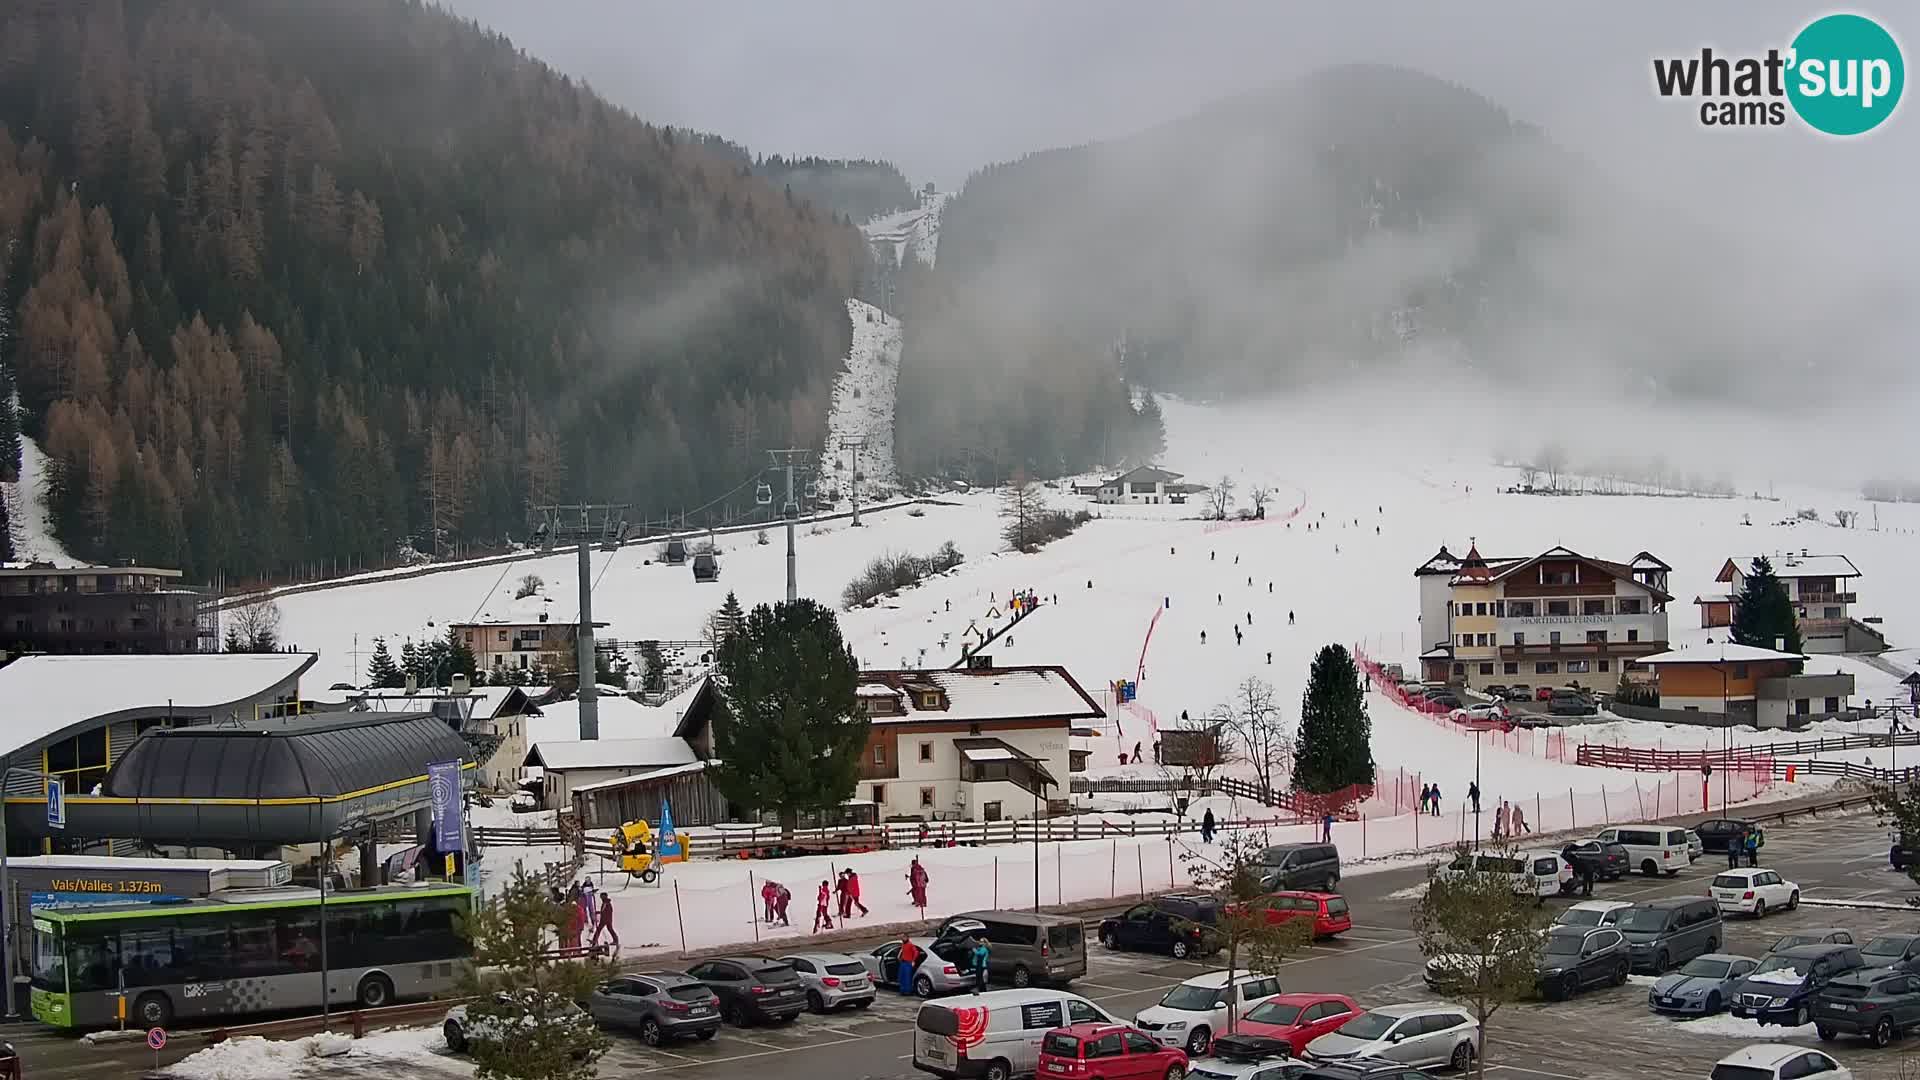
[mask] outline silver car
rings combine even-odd
[[[646,972],[618,976],[599,984],[589,996],[586,1007],[594,1020],[604,1028],[618,1027],[636,1031],[646,1044],[657,1046],[673,1038],[711,1039],[722,1025],[718,999],[705,985],[684,974],[672,972]]]
[[[1380,1007],[1361,1014],[1334,1031],[1314,1039],[1306,1046],[1306,1056],[1315,1061],[1356,1061],[1389,1062],[1418,1067],[1447,1066],[1461,1072],[1470,1066],[1477,1051],[1478,1024],[1464,1009],[1453,1005],[1430,1002]]]
[[[913,990],[918,997],[926,998],[973,989],[972,979],[964,973],[958,956],[943,957],[933,951],[934,941],[933,937],[913,937],[912,942],[928,958],[921,961],[914,975]],[[858,957],[873,983],[891,988],[898,986],[900,940],[885,943]],[[957,948],[949,944],[940,946],[952,954]]]
[[[1648,1005],[1655,1012],[1689,1015],[1710,1015],[1718,1013],[1733,1000],[1735,987],[1754,971],[1758,962],[1752,958],[1731,954],[1711,953],[1695,958],[1676,971],[1660,977],[1649,990]]]
[[[820,952],[784,955],[779,959],[793,968],[806,988],[808,1008],[817,1014],[845,1007],[864,1009],[872,1005],[876,996],[875,987],[868,971],[861,961],[845,954]]]

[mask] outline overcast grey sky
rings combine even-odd
[[[1899,191],[1920,161],[1920,124],[1909,101],[1889,125],[1863,139],[1829,142],[1798,128],[1708,131],[1688,104],[1656,98],[1649,70],[1652,56],[1784,46],[1804,23],[1831,9],[1814,4],[1717,0],[1685,3],[1383,2],[1298,3],[1279,0],[966,0],[936,4],[899,0],[443,0],[649,120],[716,132],[759,152],[891,159],[913,180],[955,189],[973,169],[1031,151],[1133,132],[1230,94],[1284,81],[1300,71],[1351,60],[1403,64],[1469,85],[1638,188],[1684,199],[1690,186],[1709,198],[1722,186],[1776,211],[1834,194],[1840,206],[1805,206],[1813,219],[1853,215],[1866,199],[1915,221]],[[1878,18],[1906,43],[1903,24],[1920,25],[1920,10],[1884,4],[1850,9]]]

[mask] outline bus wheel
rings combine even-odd
[[[357,988],[356,999],[360,1007],[369,1009],[385,1007],[392,1004],[394,993],[392,984],[384,975],[372,974],[362,978]]]
[[[134,1008],[135,1014],[146,1027],[170,1027],[174,1012],[170,999],[162,992],[149,992],[136,999]]]

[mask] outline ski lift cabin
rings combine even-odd
[[[667,541],[662,559],[668,565],[683,565],[687,560],[687,549],[684,540],[679,538],[672,538]]]
[[[720,569],[716,556],[709,552],[702,552],[693,556],[691,565],[693,577],[696,582],[704,583],[717,581],[720,573]]]

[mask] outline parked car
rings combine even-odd
[[[457,1054],[467,1053],[473,1045],[504,1041],[514,1036],[514,1023],[488,1016],[474,1015],[466,1003],[449,1009],[443,1021],[442,1033],[449,1050]],[[593,1021],[590,1015],[575,1002],[549,990],[538,1012],[548,1018],[548,1023],[574,1028],[593,1028]],[[530,1031],[540,1023],[531,1017],[540,990],[499,991],[493,996],[497,1005],[516,1007],[522,1014],[517,1030]],[[582,1049],[575,1056],[584,1059],[589,1054]]]
[[[1553,920],[1552,927],[1589,927],[1612,926],[1622,912],[1632,906],[1632,902],[1591,900],[1577,902],[1562,910]]]
[[[1468,874],[1470,868],[1483,873],[1500,873],[1509,878],[1516,893],[1543,901],[1544,897],[1568,892],[1573,879],[1571,867],[1557,852],[1543,849],[1522,851],[1482,851],[1459,855],[1437,873],[1443,880]]]
[[[876,997],[875,985],[861,961],[847,954],[818,952],[793,954],[781,957],[780,961],[790,966],[798,976],[805,989],[808,1008],[817,1013],[844,1008],[866,1009],[872,1005]]]
[[[1758,960],[1733,954],[1711,953],[1692,959],[1676,971],[1660,977],[1649,990],[1648,1006],[1657,1012],[1687,1015],[1713,1015],[1723,1010],[1732,999],[1739,985],[1758,965]]]
[[[706,986],[718,996],[723,1021],[738,1027],[767,1022],[783,1024],[792,1021],[807,1005],[805,988],[793,968],[770,957],[746,955],[714,958],[700,961],[689,967],[686,973]]]
[[[1336,845],[1325,843],[1296,843],[1268,847],[1261,852],[1259,872],[1263,891],[1316,889],[1330,893],[1339,882],[1341,870],[1339,854]]]
[[[1659,825],[1630,825],[1606,828],[1594,837],[1606,843],[1619,843],[1626,848],[1633,866],[1649,877],[1664,873],[1672,877],[1691,862],[1684,828]]]
[[[1762,1024],[1775,1023],[1793,1027],[1803,1026],[1811,1021],[1813,996],[1836,976],[1863,967],[1859,949],[1848,945],[1824,944],[1794,947],[1769,954],[1739,987],[1730,1009],[1735,1016],[1756,1020]]]
[[[1558,690],[1552,692],[1549,701],[1549,714],[1556,716],[1583,716],[1592,715],[1597,712],[1597,707],[1593,699],[1584,693]]]
[[[1791,1044],[1754,1044],[1721,1058],[1710,1074],[1710,1080],[1799,1080],[1816,1077],[1820,1080],[1854,1080],[1854,1074],[1829,1056],[1819,1051]]]
[[[1533,688],[1526,684],[1516,684],[1505,688],[1504,697],[1506,701],[1517,701],[1524,702],[1533,700]]]
[[[1664,973],[1674,965],[1717,950],[1722,940],[1722,919],[1715,900],[1702,897],[1668,897],[1638,903],[1617,917],[1615,925],[1626,937],[1632,952],[1635,970],[1645,970],[1657,975]]]
[[[1837,976],[1815,994],[1814,1016],[1817,1033],[1822,1040],[1830,1041],[1842,1034],[1865,1036],[1875,1048],[1883,1048],[1904,1033],[1920,1027],[1920,977],[1897,969],[1867,968]]]
[[[1311,1067],[1307,1062],[1297,1059],[1290,1045],[1285,1041],[1256,1036],[1233,1035],[1216,1038],[1209,1057],[1189,1061],[1188,1074],[1189,1080],[1296,1080]]]
[[[962,1003],[927,1002],[920,1006],[915,1019],[913,1067],[949,1080],[1009,1080],[1016,1075],[1034,1075],[1044,1036],[1056,1028],[1087,1023],[1112,1025],[1120,1022],[1085,998],[1062,989],[1033,987],[1021,989],[995,990],[967,996]]]
[[[1164,1047],[1132,1027],[1097,1023],[1084,1023],[1054,1029],[1044,1036],[1037,1063],[1037,1075],[1043,1077],[1059,1076],[1100,1080],[1179,1080],[1186,1074],[1188,1061],[1186,1053],[1180,1049]]]
[[[1062,986],[1087,973],[1087,959],[1083,920],[1077,917],[1014,911],[975,911],[952,916],[944,920],[935,941],[954,940],[957,935],[983,932],[990,945],[990,976],[1019,988],[1041,981]]]
[[[1697,823],[1692,830],[1699,836],[1705,852],[1725,854],[1730,844],[1736,842],[1750,829],[1755,828],[1755,823],[1742,819],[1716,818]]]
[[[1388,1061],[1404,1066],[1449,1066],[1460,1072],[1471,1066],[1477,1047],[1478,1023],[1460,1006],[1431,1002],[1388,1006],[1366,1011],[1333,1032],[1314,1039],[1307,1047],[1308,1056],[1317,1062]]]
[[[1343,995],[1320,993],[1284,993],[1261,1002],[1238,1019],[1234,1026],[1234,1037],[1254,1037],[1279,1040],[1285,1043],[1295,1056],[1304,1054],[1307,1045],[1314,1039],[1335,1030],[1361,1012],[1357,1002]]]
[[[1166,953],[1178,959],[1210,953],[1220,948],[1221,938],[1215,927],[1218,920],[1217,900],[1209,894],[1176,894],[1137,904],[1118,915],[1101,920],[1098,932],[1100,942],[1111,950],[1129,949]]]
[[[1431,1075],[1424,1071],[1393,1063],[1364,1060],[1319,1063],[1297,1075],[1299,1080],[1431,1080]]]
[[[941,944],[938,948],[932,937],[914,937],[913,942],[918,949],[932,958],[922,962],[915,972],[913,988],[916,995],[925,998],[972,989],[974,982],[964,969],[962,946],[951,942]],[[901,943],[897,940],[884,943],[858,957],[871,981],[878,985],[893,988],[898,986],[898,971]]]
[[[1562,847],[1561,854],[1577,871],[1582,865],[1591,866],[1594,878],[1605,881],[1617,881],[1631,870],[1631,859],[1625,847],[1619,843],[1588,839],[1570,842]]]
[[[1689,862],[1697,861],[1705,852],[1704,843],[1700,836],[1692,829],[1684,830],[1688,846],[1689,856]]]
[[[1589,986],[1625,984],[1632,965],[1631,954],[1624,938],[1618,930],[1610,928],[1579,929],[1564,927],[1550,930],[1545,936],[1536,967],[1539,988],[1543,996],[1550,998],[1570,998]]]
[[[1450,992],[1451,985],[1464,981],[1470,983],[1476,980],[1480,971],[1495,957],[1509,951],[1508,940],[1513,941],[1512,950],[1516,951],[1528,946],[1527,936],[1543,937],[1544,931],[1528,931],[1524,933],[1511,933],[1495,938],[1496,949],[1487,958],[1478,953],[1441,953],[1428,956],[1423,967],[1423,980],[1429,988],[1441,993]]]
[[[1495,700],[1504,700],[1508,687],[1502,684],[1490,684],[1482,688],[1481,693]]]
[[[1158,1003],[1140,1011],[1134,1018],[1137,1026],[1163,1045],[1181,1047],[1191,1056],[1204,1056],[1214,1035],[1228,1033],[1229,995],[1237,996],[1236,1015],[1244,1015],[1257,1004],[1282,992],[1278,977],[1241,972],[1233,977],[1229,988],[1228,972],[1221,970],[1194,977],[1170,989]]]
[[[1907,869],[1914,861],[1916,851],[1920,851],[1920,847],[1907,839],[1896,835],[1891,838],[1888,858],[1891,869],[1898,871]]]
[[[1863,960],[1868,967],[1892,967],[1905,973],[1920,975],[1920,935],[1908,934],[1887,934],[1870,939],[1861,949]]]
[[[1709,890],[1722,914],[1747,914],[1757,918],[1764,918],[1769,908],[1793,910],[1799,906],[1800,890],[1797,883],[1783,879],[1778,872],[1762,867],[1725,870],[1712,879]]]
[[[1427,695],[1426,699],[1429,703],[1444,709],[1450,710],[1462,707],[1463,703],[1456,693],[1448,690]]]
[[[1314,938],[1334,937],[1353,928],[1350,910],[1344,897],[1332,893],[1305,891],[1280,891],[1267,894],[1254,903],[1265,910],[1267,923],[1277,924],[1298,919],[1311,919],[1314,924]]]
[[[1855,941],[1850,931],[1839,927],[1818,927],[1783,935],[1773,941],[1767,950],[1769,954],[1805,945],[1826,944],[1853,945]]]
[[[673,1038],[712,1039],[721,1025],[719,998],[708,988],[688,975],[671,972],[647,972],[619,976],[599,984],[589,995],[586,1008],[594,1021],[604,1028],[623,1028],[637,1032],[644,1042],[655,1047]]]
[[[1501,722],[1506,721],[1508,712],[1504,705],[1498,702],[1472,704],[1453,709],[1449,718],[1458,723]]]

